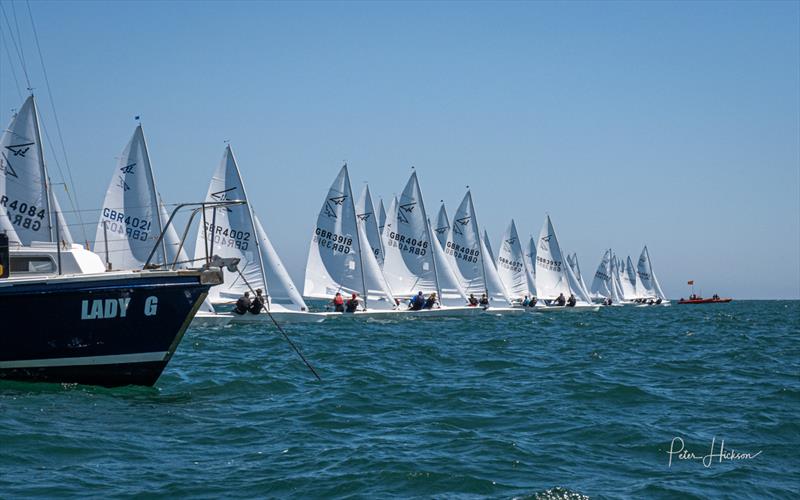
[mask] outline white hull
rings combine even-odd
[[[231,313],[215,313],[204,311],[198,311],[195,315],[191,323],[191,327],[222,327],[227,325],[231,322],[232,318]]]
[[[501,315],[515,315],[524,314],[527,308],[519,307],[491,307],[484,309],[485,314],[486,313],[500,316]]]
[[[387,319],[404,318],[448,317],[473,315],[483,313],[483,308],[463,306],[464,307],[445,307],[433,309],[411,310],[406,309],[388,310],[378,310],[358,311],[354,313],[324,312],[318,314],[324,314],[326,318],[342,317],[365,318],[383,318]]]
[[[568,312],[575,312],[598,311],[602,306],[595,304],[577,304],[574,306],[550,306],[537,304],[534,308],[528,308],[526,309],[532,312],[555,312],[559,311]]]
[[[236,324],[249,323],[262,323],[264,322],[271,323],[270,314],[274,320],[280,324],[289,323],[316,323],[324,321],[326,317],[324,313],[316,313],[300,311],[284,310],[271,310],[269,315],[265,311],[259,314],[254,314],[248,313],[241,315],[234,313],[229,313],[232,317],[232,323]]]

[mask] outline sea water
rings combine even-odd
[[[317,383],[275,329],[266,324],[189,330],[155,388],[130,387],[111,389],[73,385],[0,382],[0,497],[127,497],[133,495],[219,497],[698,498],[714,497],[789,498],[800,492],[800,301],[741,301],[725,304],[606,308],[598,312],[530,314],[520,316],[379,320],[343,318],[318,324],[286,325],[286,330],[324,379]]]

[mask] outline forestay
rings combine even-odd
[[[304,296],[309,297],[330,299],[338,292],[345,294],[357,293],[361,295],[367,307],[394,308],[394,299],[384,279],[379,266],[372,253],[362,251],[366,246],[366,235],[356,222],[355,209],[346,164],[341,169],[328,191],[319,213],[316,226],[312,235],[304,285]]]
[[[119,158],[104,199],[94,241],[94,252],[105,257],[107,239],[108,256],[107,260],[113,269],[131,270],[143,267],[162,231],[161,212],[150,160],[142,126],[138,125]],[[163,239],[152,258],[151,264],[164,264],[167,260],[165,245]]]
[[[421,291],[426,295],[438,291],[436,271],[429,232],[426,213],[416,173],[414,171],[405,186],[397,204],[393,203],[394,209],[387,214],[387,221],[383,236],[383,244],[386,254],[383,268],[383,272],[390,289],[396,297],[409,297]]]

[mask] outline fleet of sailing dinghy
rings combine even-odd
[[[426,299],[435,293],[439,307],[407,312],[438,315],[460,315],[472,313],[476,308],[467,306],[467,300],[456,279],[442,249],[434,238],[423,200],[416,172],[412,172],[399,200],[394,200],[388,214],[383,236],[383,243],[386,253],[383,271],[389,287],[396,298],[406,301],[421,292]]]
[[[235,156],[231,147],[227,145],[220,163],[211,179],[206,197],[207,202],[230,200],[240,200],[248,203],[223,208],[205,209],[198,230],[195,246],[195,261],[206,255],[239,259],[236,272],[224,269],[224,283],[211,288],[209,292],[209,301],[216,308],[229,306],[246,292],[253,293],[260,289],[266,297],[265,307],[274,319],[289,322],[315,322],[324,320],[323,314],[309,312],[305,302],[289,276],[248,199]],[[253,322],[270,321],[269,314],[239,314],[204,311],[198,314],[207,322],[216,317],[231,318],[232,322]]]

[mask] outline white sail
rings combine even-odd
[[[534,238],[531,236],[528,241],[524,251],[524,257],[527,271],[529,286],[532,294],[536,297],[537,293],[535,282],[536,256],[536,244]]]
[[[600,264],[599,264],[593,279],[590,291],[591,295],[595,298],[606,298],[611,297],[611,250],[607,249],[604,254]]]
[[[268,304],[271,311],[276,307],[297,311],[307,311],[307,307],[299,291],[290,277],[267,235],[258,217],[254,213],[253,220],[258,241],[258,248],[260,252],[268,291]]]
[[[65,219],[57,197],[51,187],[50,192],[50,203],[51,209],[55,214],[55,219],[58,225],[58,233],[53,232],[54,241],[57,235],[59,240],[64,245],[70,245],[74,242]]]
[[[165,227],[164,243],[166,247],[167,262],[170,267],[174,261],[177,269],[192,267],[188,261],[188,257],[186,251],[185,246],[182,246],[176,230],[174,219],[168,227],[166,225],[169,220],[170,216],[159,194],[159,207],[162,223]]]
[[[382,256],[384,251],[383,245],[383,241],[382,237],[385,225],[386,217],[386,213],[384,205],[382,198],[379,203],[379,216],[378,231],[380,236],[379,240],[381,245]],[[379,261],[382,265],[383,260]]]
[[[566,266],[564,266],[570,291],[575,297],[578,303],[591,303],[591,297],[585,287],[581,282],[578,275],[575,271],[575,267],[569,261],[569,255],[567,258],[568,261]],[[576,256],[573,262],[577,262]]]
[[[386,253],[383,270],[387,283],[395,296],[406,298],[416,294],[420,290],[426,295],[438,291],[436,271],[432,249],[432,242],[429,238],[427,218],[416,173],[414,171],[405,186],[397,204],[392,204],[397,208],[388,213],[386,225],[383,235],[383,243]]]
[[[632,265],[632,261],[629,255],[621,270],[621,280],[620,282],[625,300],[633,300],[639,297],[636,288],[636,275],[635,270]]]
[[[538,298],[548,300],[557,298],[561,293],[567,298],[571,292],[565,267],[569,265],[564,260],[550,217],[547,215],[539,235],[536,258],[536,283]]]
[[[239,272],[223,269],[224,284],[212,287],[209,291],[209,299],[213,305],[235,302],[245,291],[261,289],[268,294],[261,256],[258,246],[258,237],[255,233],[251,208],[248,204],[205,209],[198,229],[194,252],[195,263],[201,263],[206,255],[240,259],[238,266]],[[248,201],[234,154],[230,146],[226,146],[222,159],[211,179],[205,201],[212,202],[231,200]]]
[[[486,293],[486,285],[482,247],[482,239],[479,232],[470,191],[467,191],[454,217],[445,246],[445,252],[453,270],[456,274],[465,293],[480,295]]]
[[[592,297],[586,285],[582,275],[578,259],[577,253],[573,253],[572,255],[567,257],[568,262],[576,278],[583,295],[587,297]]]
[[[505,286],[500,277],[494,262],[487,258],[483,261],[485,277],[486,289],[490,303],[497,301],[502,302],[501,307],[511,305],[511,300]],[[482,255],[486,256],[491,255],[491,251],[487,246],[488,241],[485,237],[481,242],[481,249]],[[485,231],[483,236],[486,236]]]
[[[512,300],[521,300],[526,296],[530,297],[532,293],[529,280],[529,274],[525,260],[526,260],[513,218],[505,231],[503,235],[498,255],[496,261],[496,266],[499,276]]]
[[[664,301],[668,300],[661,287],[658,279],[655,273],[653,271],[652,276],[652,277],[656,293],[656,296]]]
[[[379,230],[377,218],[375,216],[375,211],[370,192],[367,184],[365,184],[356,206],[356,216],[359,224],[363,225],[367,236],[367,242],[373,253],[378,263],[382,266],[384,259],[383,246],[381,240],[381,233]]]
[[[436,237],[440,245],[444,250],[450,229],[450,225],[446,210],[444,203],[442,203],[439,210],[437,218],[437,222],[434,230],[436,234]]]
[[[644,246],[638,261],[637,268],[637,274],[640,282],[641,282],[644,294],[650,298],[657,298],[658,294],[655,288],[655,284],[652,276],[653,276],[652,266],[647,246]]]
[[[148,151],[141,125],[138,125],[127,145],[123,150],[113,174],[104,200],[96,233],[94,248],[95,253],[105,256],[106,240],[107,236],[108,260],[112,268],[125,270],[141,268],[146,262],[162,230],[161,214]],[[167,260],[164,241],[153,255],[152,264],[163,264]]]
[[[355,210],[346,164],[340,171],[330,188],[322,205],[311,240],[309,255],[307,262],[303,296],[330,299],[338,292],[345,294],[355,293],[360,294],[368,307],[394,308],[394,300],[374,256],[367,248],[366,235],[356,221]]]
[[[451,307],[459,307],[467,304],[467,294],[463,289],[457,276],[452,267],[443,247],[436,240],[429,220],[428,228],[429,232],[429,241],[433,242],[432,246],[439,290],[439,301],[442,306]]]
[[[51,199],[48,195],[48,182],[40,134],[38,114],[33,94],[26,99],[20,110],[14,116],[0,139],[0,174],[5,178],[0,193],[0,229],[6,230],[10,240],[28,246],[33,241],[47,242],[55,240]]]
[[[624,301],[621,290],[620,281],[620,274],[616,258],[612,256],[609,263],[610,275],[610,297],[615,305]]]
[[[494,252],[489,239],[488,233],[484,228],[483,237],[483,243],[485,247],[486,253],[485,252],[486,258],[486,262],[494,262],[496,261]]]

